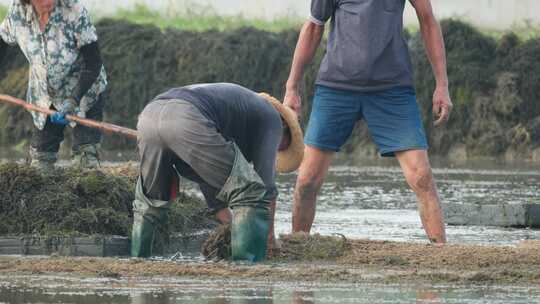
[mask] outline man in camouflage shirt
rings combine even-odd
[[[0,26],[0,61],[4,57],[8,45],[18,45],[30,64],[29,83],[27,94],[27,101],[38,106],[57,110],[59,113],[48,119],[45,114],[32,112],[33,120],[36,127],[33,133],[30,152],[33,165],[48,168],[56,162],[59,146],[64,138],[63,133],[66,125],[65,114],[73,114],[101,121],[103,109],[103,97],[107,82],[97,43],[96,28],[92,25],[87,10],[76,0],[14,0],[5,19]],[[97,165],[98,148],[101,137],[100,132],[84,127],[74,125],[73,154],[75,164],[89,167]]]

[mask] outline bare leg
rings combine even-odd
[[[426,150],[410,150],[396,153],[396,156],[401,166],[407,182],[416,195],[418,200],[420,217],[425,231],[429,239],[433,243],[446,243],[446,236],[444,223],[438,191],[435,184],[428,156]]]
[[[229,208],[225,208],[217,212],[215,216],[218,221],[223,224],[230,224],[232,221],[232,213],[230,209]]]
[[[321,188],[332,160],[335,152],[323,151],[314,147],[306,146],[304,159],[300,167],[295,189],[294,200],[292,226],[293,232],[304,232],[309,233],[311,229],[314,220],[316,207],[316,198]]]

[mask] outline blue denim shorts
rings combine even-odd
[[[362,119],[366,121],[370,135],[376,144],[381,155],[390,157],[395,156],[395,152],[411,150],[427,150],[428,146],[414,89],[410,87],[401,87],[375,92],[360,92],[331,88],[319,85],[316,89],[309,123],[305,138],[306,145],[329,151],[339,151],[350,136],[356,123]]]

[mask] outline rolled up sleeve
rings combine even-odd
[[[16,39],[14,21],[13,23],[14,12],[14,8],[15,7],[11,6],[5,18],[0,25],[0,38],[6,43],[10,45],[12,45],[16,44]]]
[[[77,40],[77,45],[79,49],[86,45],[96,42],[98,40],[96,28],[95,28],[90,19],[88,12],[84,6],[80,4],[76,4],[74,8],[77,12],[78,18],[75,25],[75,32],[76,30],[75,36]]]
[[[311,0],[311,13],[310,20],[314,23],[318,25],[323,25],[334,15],[336,4],[336,0]]]

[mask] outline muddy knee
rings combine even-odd
[[[316,196],[321,188],[323,183],[323,179],[321,178],[314,177],[310,176],[311,177],[299,177],[297,181],[296,190],[297,195],[298,195],[302,198],[312,198]]]
[[[431,169],[427,167],[422,168],[416,168],[413,172],[407,179],[409,185],[414,192],[419,193],[423,193],[428,192],[433,190],[434,186],[433,175]]]

